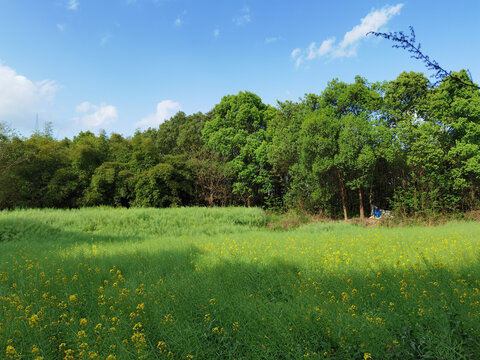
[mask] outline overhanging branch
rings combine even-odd
[[[473,83],[470,72],[467,70],[469,77],[469,81],[466,81],[439,65],[437,61],[432,59],[421,51],[421,44],[416,42],[416,38],[414,30],[412,26],[410,26],[410,35],[406,35],[403,31],[386,33],[369,31],[366,35],[372,35],[386,39],[395,43],[391,47],[403,49],[409,52],[412,58],[423,61],[427,69],[434,72],[432,76],[436,81],[431,86],[438,86],[446,77],[450,77],[459,83],[479,89],[480,87]]]

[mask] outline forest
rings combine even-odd
[[[51,124],[27,138],[19,135],[7,124],[0,125],[0,209],[27,208],[73,208],[95,206],[134,207],[223,206],[254,206],[279,211],[292,208],[333,218],[369,217],[373,205],[391,210],[398,216],[417,217],[439,214],[461,213],[480,208],[480,89],[469,84],[469,74],[464,70],[447,77],[434,87],[422,73],[404,72],[394,80],[372,83],[358,75],[351,84],[333,79],[319,95],[307,94],[297,101],[279,101],[276,107],[264,104],[259,96],[247,91],[225,96],[207,113],[186,114],[179,112],[156,128],[136,132],[132,137],[103,131],[96,135],[89,131],[81,132],[72,139],[54,139]]]

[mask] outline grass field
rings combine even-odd
[[[480,223],[458,222],[436,227],[368,228],[352,224],[336,223],[309,224],[291,230],[267,229],[265,213],[258,209],[229,208],[143,209],[119,209],[102,208],[73,210],[20,210],[0,213],[0,358],[13,359],[298,359],[476,359],[480,353]]]

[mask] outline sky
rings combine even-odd
[[[357,74],[371,82],[393,80],[403,71],[419,71],[430,75],[421,62],[413,59],[403,50],[392,48],[390,41],[366,35],[368,31],[407,31],[412,25],[423,51],[449,70],[469,69],[475,82],[480,82],[480,1],[410,0],[388,2],[373,0],[300,0],[296,1],[262,0],[203,0],[0,0],[0,122],[6,123],[23,136],[29,136],[49,121],[53,126],[53,135],[57,138],[72,137],[82,131],[117,133],[131,137],[135,131],[155,127],[181,110],[187,114],[210,111],[226,95],[250,90],[260,96],[264,103],[276,106],[277,101],[296,101],[307,93],[320,94],[330,80],[336,78],[352,83]]]

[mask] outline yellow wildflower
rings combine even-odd
[[[68,349],[66,350],[65,351],[65,355],[64,360],[74,360],[74,355],[73,357],[74,351],[72,349]]]
[[[28,320],[30,327],[32,327],[32,328],[41,321],[40,320],[40,319],[37,314],[35,314],[31,316]]]
[[[40,351],[40,349],[35,345],[33,345],[32,348],[31,352],[33,356],[34,355],[35,355],[39,353]]]
[[[12,345],[8,345],[6,348],[6,353],[7,357],[11,357],[15,356],[16,352],[16,350]]]

